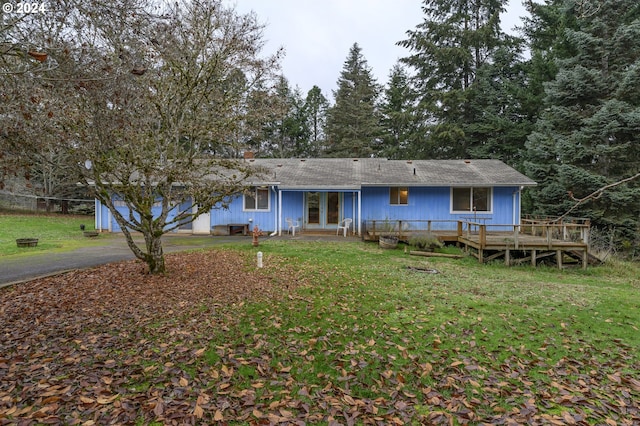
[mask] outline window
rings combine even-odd
[[[269,206],[270,202],[269,197],[269,192],[268,188],[254,187],[244,194],[244,210],[269,210]]]
[[[390,205],[408,205],[408,187],[390,187]]]
[[[457,212],[489,212],[492,210],[491,193],[491,188],[485,187],[472,188],[452,188],[452,211]]]

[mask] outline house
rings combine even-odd
[[[234,199],[228,209],[214,209],[201,215],[191,224],[187,224],[178,232],[205,233],[244,231],[257,225],[261,230],[280,234],[288,230],[286,218],[291,218],[299,223],[298,231],[337,230],[338,224],[345,218],[353,219],[351,231],[361,236],[365,222],[375,220],[433,221],[443,228],[455,229],[458,220],[477,220],[487,224],[520,225],[521,190],[536,183],[499,160],[391,160],[380,158],[264,159],[243,159],[266,170],[261,179],[251,182],[250,190]],[[96,229],[104,231],[119,231],[118,226],[106,207],[96,201]],[[175,210],[198,207],[185,204]]]

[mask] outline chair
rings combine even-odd
[[[343,230],[343,234],[345,238],[346,237],[350,227],[352,220],[351,218],[345,218],[339,223],[337,228],[336,235],[338,235],[341,229]]]
[[[296,220],[295,222],[294,220],[290,218],[286,218],[285,220],[287,224],[288,228],[288,230],[287,232],[293,234],[291,235],[295,236],[296,228],[299,228],[299,222]]]

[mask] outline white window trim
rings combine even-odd
[[[471,187],[456,186],[450,188],[450,214],[493,214],[494,201],[493,192],[494,194],[493,187],[487,187],[483,186]],[[490,203],[490,210],[482,211],[473,211],[473,192],[474,188],[488,188],[489,191],[488,196]],[[467,188],[471,189],[470,194],[470,202],[471,210],[453,210],[454,197],[453,193],[454,189],[465,189]]]
[[[389,206],[394,207],[406,207],[410,205],[409,197],[410,197],[409,191],[409,187],[407,186],[390,186],[389,189],[388,194]],[[405,204],[398,203],[396,204],[391,203],[391,192],[392,188],[396,188],[399,190],[403,188],[407,188],[407,203]]]
[[[271,194],[268,188],[264,189],[267,191],[267,204],[268,204],[266,209],[261,209],[257,208],[257,192],[259,188],[256,186],[251,187],[252,192],[253,191],[256,202],[256,208],[246,208],[246,195],[248,194],[243,194],[242,197],[243,208],[243,212],[271,212]]]

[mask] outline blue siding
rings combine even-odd
[[[492,211],[485,213],[451,213],[451,187],[409,187],[408,205],[391,205],[389,198],[389,187],[364,187],[361,191],[361,220],[420,220],[449,221],[434,224],[434,229],[455,229],[457,220],[476,217],[489,225],[494,224],[507,225],[520,223],[520,193],[518,187],[495,187],[492,191]],[[283,223],[279,225],[286,231],[287,227],[283,220],[289,216],[295,220],[304,219],[304,195],[306,191],[282,191],[282,213],[278,214],[278,193],[270,188],[269,195],[270,202],[268,210],[243,211],[243,196],[236,196],[229,205],[229,209],[215,208],[211,210],[211,229],[217,225],[226,225],[232,223],[251,223],[251,227],[256,225],[265,232],[277,230],[277,221],[281,216]],[[341,192],[340,219],[351,218],[355,221],[352,226],[357,230],[357,191]],[[105,206],[97,202],[100,214],[96,221],[103,230],[109,229],[109,218],[112,217]],[[112,218],[111,229],[115,232],[121,231],[116,222]],[[126,218],[128,214],[126,206],[117,208]],[[159,215],[161,207],[154,207],[154,212]],[[168,215],[172,217],[178,213],[176,209]],[[335,225],[328,225],[326,229],[335,229]]]
[[[285,221],[286,218],[291,218],[295,221],[298,220],[301,225],[304,217],[304,192],[300,191],[282,191],[282,219],[283,223],[281,225],[284,230],[287,231],[287,225]]]
[[[389,198],[389,187],[370,187],[362,189],[362,220],[419,220],[454,221],[476,217],[488,224],[508,224],[519,223],[519,211],[516,211],[514,220],[514,195],[519,198],[518,187],[501,187],[493,188],[492,195],[492,212],[466,213],[451,213],[451,187],[409,187],[408,205],[391,205]],[[456,224],[452,221],[450,224],[442,223],[434,226],[444,229],[455,229]],[[519,205],[519,199],[516,197],[516,209]]]
[[[257,225],[259,229],[266,232],[274,230],[275,218],[275,214],[277,206],[277,198],[275,192],[270,189],[269,196],[269,210],[243,211],[243,196],[236,196],[229,205],[229,209],[217,208],[211,209],[211,228],[217,225],[225,225],[233,223],[251,223],[251,227]]]

